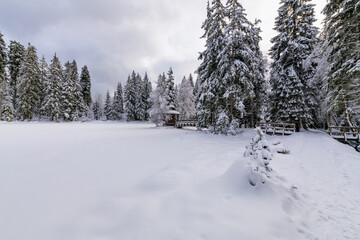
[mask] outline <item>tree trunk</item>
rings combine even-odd
[[[230,119],[229,117],[230,124],[232,122],[233,118],[233,93],[230,93]]]
[[[252,96],[251,98],[251,126],[253,129],[254,125],[254,100]]]

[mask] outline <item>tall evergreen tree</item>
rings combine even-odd
[[[74,111],[73,118],[74,120],[78,120],[86,114],[86,106],[87,106],[84,101],[82,90],[79,77],[77,64],[75,60],[73,60],[71,64],[70,79],[72,83],[72,87],[71,91],[75,102],[74,103]]]
[[[140,74],[136,74],[135,82],[134,83],[136,95],[135,104],[135,120],[140,120],[140,121],[145,119],[145,104],[143,100],[144,92],[144,84]]]
[[[189,80],[192,87],[194,88],[195,86],[192,74],[190,72],[189,76]]]
[[[29,43],[27,49],[25,53],[24,60],[21,66],[20,70],[20,74],[17,91],[19,95],[18,107],[17,111],[18,115],[18,119],[23,120],[29,120],[33,119],[39,99],[40,91],[40,70],[38,62],[38,58],[36,48]]]
[[[65,121],[71,121],[74,119],[75,105],[75,97],[73,94],[72,90],[74,86],[71,77],[72,66],[71,66],[70,62],[67,62],[63,65],[65,66],[64,71],[62,75],[61,90],[61,113],[64,120]]]
[[[169,72],[168,70],[166,81],[167,85],[168,99],[168,104],[171,105],[175,106],[175,100],[176,96],[175,87],[175,82],[172,68],[170,66]]]
[[[224,35],[223,30],[226,25],[225,10],[221,0],[213,0],[211,7],[208,1],[207,12],[207,18],[202,26],[205,32],[202,38],[206,39],[205,50],[200,55],[198,59],[202,61],[196,72],[198,75],[198,82],[197,105],[198,127],[209,127],[214,128],[218,117],[217,108],[218,100],[217,95],[220,78],[219,69],[219,53],[224,49]]]
[[[10,93],[13,106],[13,109],[16,110],[17,108],[18,94],[17,92],[21,65],[24,59],[25,49],[25,48],[21,43],[14,41],[10,41],[8,57],[9,58],[8,65],[9,72],[10,76]]]
[[[135,85],[136,83],[136,74],[134,70],[131,75],[130,77],[129,75],[125,88],[125,109],[127,120],[128,121],[135,121],[136,119],[136,99],[137,101],[136,90],[137,90]]]
[[[315,21],[314,14],[314,5],[307,3],[311,0],[281,0],[281,5],[278,11],[279,15],[276,19],[275,24],[275,29],[279,34],[272,39],[273,46],[270,51],[273,61],[271,68],[270,82],[272,87],[271,102],[271,113],[273,121],[292,123],[296,124],[297,129],[310,126],[313,122],[313,117],[308,113],[313,106],[312,96],[316,95],[311,90],[313,89],[309,85],[309,70],[305,68],[305,61],[311,54],[316,44],[319,40],[316,36],[318,29],[312,25]]]
[[[44,103],[45,97],[45,90],[47,87],[47,86],[49,79],[49,67],[46,61],[44,56],[43,56],[39,64],[39,79],[40,83],[39,88],[40,88],[38,98],[39,98],[36,110],[36,116],[37,114],[39,118],[46,116],[46,112],[42,112],[42,107]]]
[[[122,118],[122,114],[124,113],[123,100],[123,92],[121,83],[118,83],[116,90],[114,93],[113,104],[112,109],[113,107],[114,115],[114,119],[117,120],[121,120]]]
[[[104,110],[104,114],[106,118],[106,120],[113,120],[113,117],[114,113],[113,115],[114,111],[113,113],[112,103],[109,91],[107,91],[105,102]]]
[[[7,55],[6,53],[7,49],[3,36],[0,31],[0,109],[2,109],[2,102],[4,94],[6,90],[7,81],[6,70],[7,59]],[[1,117],[1,110],[0,112],[0,119]]]
[[[96,120],[100,120],[102,116],[102,113],[101,106],[98,100],[95,100],[94,105],[93,103],[92,109],[95,121]]]
[[[150,81],[149,80],[147,73],[146,72],[143,81],[143,86],[142,99],[144,106],[144,119],[145,121],[149,120],[149,111],[151,107],[150,94],[152,91],[152,86]]]
[[[11,91],[9,79],[6,79],[5,82],[5,86],[3,90],[2,100],[1,113],[1,120],[10,122],[13,121],[14,117],[14,111],[11,96]]]
[[[351,126],[356,124],[360,125],[360,41],[359,37],[360,33],[360,4],[358,0],[329,0],[323,11],[325,15],[323,37],[325,40],[323,46],[324,51],[328,52],[327,56],[327,60],[330,65],[330,69],[327,73],[325,86],[327,91],[326,95],[327,109],[327,118],[328,124],[344,125]]]
[[[45,90],[45,97],[44,104],[41,111],[45,112],[51,121],[55,121],[59,122],[61,117],[61,96],[62,70],[62,66],[58,58],[55,54],[51,62],[49,72],[49,78],[48,83]]]
[[[249,94],[248,98],[245,102],[245,106],[247,114],[246,122],[252,127],[256,127],[254,125],[264,118],[265,107],[268,100],[267,97],[267,89],[269,85],[265,78],[266,68],[266,62],[261,50],[259,44],[262,39],[260,35],[261,29],[257,25],[262,21],[258,20],[255,20],[255,24],[250,26],[250,31],[251,29],[249,40],[250,46],[249,46],[253,53],[253,55],[250,66],[251,72],[250,78],[253,87],[253,91]]]
[[[77,64],[74,59],[71,63],[69,62],[65,63],[65,67],[63,76],[62,91],[62,111],[63,117],[65,121],[72,121],[77,120],[83,116],[85,112],[86,107],[84,101],[78,73]]]
[[[225,113],[227,119],[229,119],[229,125],[234,119],[237,123],[240,120],[236,119],[244,116],[245,111],[244,104],[244,100],[250,97],[254,97],[254,87],[252,83],[252,72],[251,65],[254,58],[254,51],[250,48],[249,41],[252,25],[246,18],[245,10],[237,0],[228,0],[226,7],[226,15],[229,20],[224,30],[225,37],[224,40],[224,47],[220,53],[219,57],[220,61],[219,63],[220,79],[217,83],[217,89],[221,92],[217,100],[218,106],[217,113],[223,113],[218,115],[223,118]],[[223,126],[216,126],[216,132],[222,132],[225,130]],[[219,119],[217,120],[221,122],[225,122]]]
[[[81,69],[80,84],[82,89],[82,93],[85,105],[89,108],[92,102],[91,93],[91,80],[89,71],[86,65]]]

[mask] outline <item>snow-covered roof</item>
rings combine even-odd
[[[165,114],[169,114],[180,115],[180,112],[179,112],[175,110],[169,110],[165,112]]]

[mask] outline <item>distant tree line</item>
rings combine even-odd
[[[195,109],[193,93],[194,87],[192,75],[185,79],[176,87],[171,67],[166,77],[164,72],[159,78],[157,87],[153,90],[147,72],[143,77],[134,71],[129,75],[124,88],[119,82],[112,96],[108,90],[104,100],[96,96],[94,103],[91,96],[91,79],[87,66],[82,67],[80,77],[75,59],[62,65],[55,53],[49,66],[44,57],[39,60],[36,48],[29,43],[27,48],[17,41],[10,41],[9,47],[6,45],[0,32],[0,104],[1,108],[0,115],[1,120],[6,121],[45,120],[58,122],[62,121],[107,120],[147,121],[154,118],[155,111],[162,112],[157,117],[164,120],[164,113],[172,107],[179,108],[182,118],[195,118]],[[156,110],[156,104],[161,100],[161,108]],[[158,89],[164,86],[165,90],[158,94]]]
[[[29,43],[26,49],[21,43],[15,41],[11,41],[8,47],[3,40],[3,36],[0,32],[0,92],[1,120],[9,121],[18,120],[22,121],[27,120],[44,119],[57,122],[62,121],[75,121],[90,118],[89,110],[92,103],[91,96],[91,81],[89,72],[87,66],[83,67],[79,77],[77,64],[75,60],[66,62],[63,66],[58,58],[55,54],[49,66],[43,56],[39,61],[36,48]]]
[[[166,114],[172,107],[180,112],[180,119],[192,119],[196,117],[194,91],[194,83],[191,73],[188,78],[184,77],[182,81],[179,85],[175,85],[174,75],[171,67],[167,74],[163,73],[159,75],[155,88],[153,89],[147,73],[143,77],[134,71],[129,75],[124,89],[119,82],[112,97],[108,90],[103,105],[101,97],[96,99],[93,106],[93,114],[95,120],[117,120],[136,121],[146,121],[151,120],[157,124],[165,120]]]

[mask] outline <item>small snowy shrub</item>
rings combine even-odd
[[[221,112],[218,117],[216,122],[216,126],[214,130],[214,133],[219,134],[227,134],[228,130],[229,122],[229,118],[225,112]]]
[[[287,147],[282,144],[281,143],[279,139],[277,139],[272,142],[271,151],[274,153],[275,152],[283,154],[289,154],[290,152],[290,151]]]
[[[236,135],[237,132],[236,131],[237,127],[238,129],[239,127],[238,119],[233,119],[230,124],[227,134],[234,135]]]
[[[264,184],[266,179],[266,178],[270,178],[269,174],[272,170],[269,165],[269,164],[272,159],[272,155],[269,144],[266,139],[264,134],[259,128],[255,128],[257,135],[253,138],[250,144],[246,148],[244,155],[248,160],[248,164],[250,165],[249,182],[252,186],[256,186],[260,182]]]

